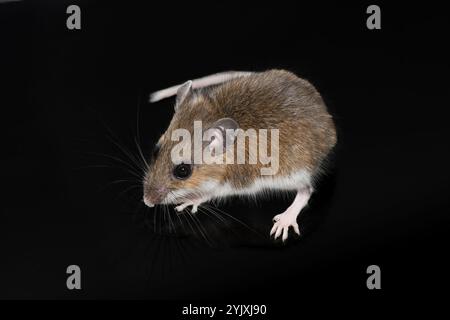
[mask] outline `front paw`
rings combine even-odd
[[[198,207],[200,203],[189,201],[191,202],[186,202],[181,204],[181,205],[176,206],[175,209],[177,212],[181,212],[186,208],[190,206],[192,206],[191,213],[196,213],[198,211]]]
[[[181,212],[187,207],[193,204],[189,202],[185,203],[182,203],[182,204],[175,207],[175,209],[177,212]]]

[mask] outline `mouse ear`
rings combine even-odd
[[[183,84],[178,88],[176,98],[175,111],[177,111],[182,102],[192,93],[192,81],[190,80]]]
[[[236,131],[239,127],[238,123],[234,120],[230,118],[221,118],[214,123],[210,128],[205,131],[203,137],[203,141],[205,141],[205,146],[208,150],[212,154],[216,156],[225,152],[225,150],[234,144],[236,137]]]

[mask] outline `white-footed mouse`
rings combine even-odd
[[[284,242],[288,237],[289,226],[298,234],[300,233],[296,218],[307,203],[313,191],[313,181],[322,170],[324,160],[335,145],[337,140],[334,122],[317,90],[308,82],[285,70],[271,70],[263,72],[228,72],[212,75],[153,93],[149,101],[153,102],[176,95],[175,113],[167,130],[160,138],[155,148],[154,155],[143,182],[145,204],[151,207],[157,204],[177,204],[176,211],[181,211],[190,205],[194,214],[200,204],[208,200],[234,195],[254,195],[266,190],[281,191],[297,190],[295,200],[283,213],[273,216],[274,224],[270,232],[276,239],[281,235]],[[184,155],[182,159],[174,160],[174,148],[180,144],[180,139],[174,139],[174,133],[178,128],[193,134],[195,121],[201,121],[203,131],[209,130],[211,138],[201,142],[203,147],[220,146],[211,153],[211,157],[223,157],[237,152],[237,140],[240,134],[254,130],[264,129],[269,130],[278,129],[278,144],[269,146],[270,151],[279,153],[277,171],[271,175],[262,175],[261,170],[267,163],[195,163],[192,154]],[[246,145],[244,152],[248,160],[255,155],[255,151]],[[193,146],[189,139],[189,147]]]

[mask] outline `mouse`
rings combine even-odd
[[[297,219],[315,190],[316,183],[326,170],[328,157],[337,143],[337,136],[335,122],[318,90],[308,81],[287,70],[273,69],[265,71],[251,72],[232,71],[219,73],[192,80],[152,93],[149,98],[151,103],[175,96],[174,113],[169,125],[156,144],[143,180],[143,201],[149,208],[158,205],[174,205],[179,214],[189,209],[192,214],[196,213],[199,206],[209,201],[233,196],[258,198],[268,192],[296,192],[295,198],[285,211],[274,215],[269,237],[286,241],[291,230],[300,236]],[[263,146],[260,132],[270,132],[271,142]],[[272,154],[264,161],[254,161],[263,149]],[[200,146],[203,161],[195,161],[196,146]],[[199,133],[196,140],[179,138],[196,135],[196,129]],[[256,147],[250,148],[250,141],[256,141]],[[238,141],[249,142],[244,144],[239,148]],[[240,161],[235,161],[240,150]]]

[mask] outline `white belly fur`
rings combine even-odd
[[[311,187],[311,175],[309,171],[305,170],[301,170],[288,176],[276,176],[278,177],[267,176],[259,178],[253,183],[249,187],[238,189],[233,188],[229,183],[222,184],[215,180],[209,180],[200,186],[201,191],[207,194],[213,194],[213,197],[224,197],[232,195],[254,195],[261,192],[272,190],[289,191],[298,190],[307,187]]]

